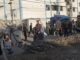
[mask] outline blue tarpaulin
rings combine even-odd
[[[62,22],[69,21],[70,19],[70,17],[69,16],[59,15],[55,15],[55,16],[50,18],[50,19],[53,23],[57,21],[58,20],[60,20]]]

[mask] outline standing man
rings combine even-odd
[[[68,24],[68,35],[72,35],[72,21],[69,21]]]
[[[34,35],[34,39],[41,39],[42,41],[43,37],[43,30],[44,30],[42,26],[42,24],[40,24],[40,20],[37,20],[37,23],[35,27]]]
[[[72,24],[72,33],[76,33],[76,23],[73,19]]]
[[[61,29],[62,29],[61,25],[61,21],[59,20],[57,20],[55,24],[55,25],[57,36],[61,35]]]
[[[62,26],[63,34],[64,36],[68,36],[68,22],[64,22],[63,24],[62,22]]]
[[[27,28],[25,24],[23,24],[23,32],[25,40],[26,42],[27,38]]]
[[[30,25],[29,37],[32,32],[33,34],[32,24],[31,22]]]
[[[50,23],[46,23],[46,31],[48,35],[50,34],[49,29],[50,31]]]

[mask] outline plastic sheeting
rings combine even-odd
[[[70,17],[69,16],[59,15],[55,15],[55,16],[50,18],[51,24],[53,24],[58,20],[60,20],[62,22],[70,21]]]

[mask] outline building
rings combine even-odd
[[[41,20],[43,25],[46,26],[46,21],[47,23],[50,19],[50,17],[51,17],[58,14],[63,15],[69,16],[73,19],[71,20],[76,20],[77,15],[80,14],[80,1],[78,0],[12,0],[12,8],[11,10],[11,5],[9,4],[10,0],[0,0],[0,4],[1,2],[0,6],[4,6],[0,8],[0,12],[3,14],[0,14],[0,19],[4,20],[13,20],[17,21],[28,20],[29,25],[31,23],[33,23],[33,28],[35,26],[36,20],[40,19]],[[12,19],[11,15],[12,13],[13,18],[14,19]]]
[[[77,1],[78,8],[77,6],[78,10],[78,12],[77,10],[79,16],[80,14],[80,0]]]

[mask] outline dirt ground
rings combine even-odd
[[[73,36],[68,37],[66,40],[64,39],[60,39],[65,41],[61,41],[60,43],[62,44],[56,44],[58,43],[55,44],[53,40],[52,41],[48,42],[50,41],[46,42],[43,42],[41,46],[35,46],[38,45],[39,42],[40,44],[40,41],[36,42],[35,42],[30,46],[25,46],[24,49],[25,49],[24,53],[17,55],[13,56],[15,55],[12,55],[8,56],[8,59],[11,60],[80,60],[80,44],[79,39],[80,41],[80,35],[78,35],[74,38],[72,38]],[[64,46],[65,42],[68,42],[66,41],[71,42],[71,44],[66,46],[65,45]],[[58,40],[55,39],[57,38],[54,39],[53,36],[52,39],[53,39],[56,40],[57,42]],[[47,38],[47,39],[51,39],[52,38],[50,37],[51,38]],[[76,40],[76,41],[73,42],[73,40]],[[36,45],[34,45],[35,43]],[[77,40],[76,39],[77,37]],[[77,43],[74,43],[75,42]]]
[[[27,49],[23,54],[10,57],[9,56],[9,60],[80,60],[80,44],[76,43],[78,44],[75,44],[69,47],[64,47],[66,46],[62,47],[64,46],[51,45],[47,45],[46,49],[42,51],[37,51],[37,48],[34,53],[29,51],[29,49],[27,53]]]

